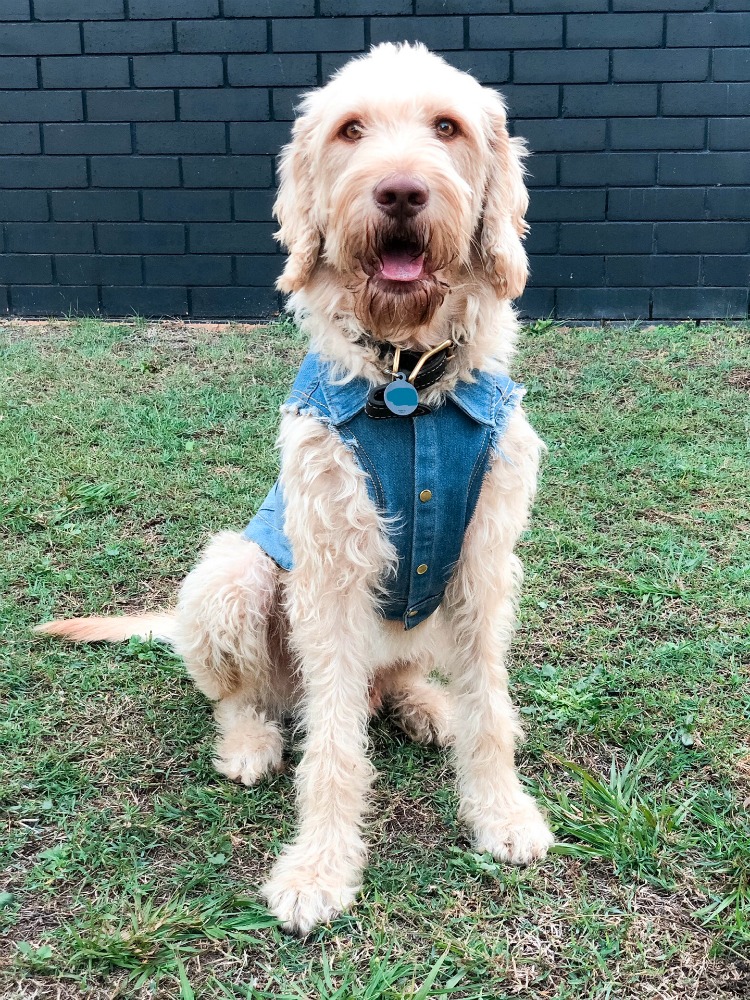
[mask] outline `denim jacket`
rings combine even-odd
[[[460,382],[431,413],[383,420],[369,418],[364,411],[370,385],[360,377],[341,384],[332,378],[330,365],[315,353],[307,354],[283,409],[310,414],[334,428],[367,475],[368,494],[385,520],[385,529],[398,554],[397,574],[385,581],[385,595],[380,603],[380,612],[386,619],[402,621],[406,630],[418,625],[438,609],[461,550],[464,535],[474,513],[484,476],[507,428],[508,420],[522,398],[525,389],[507,376],[475,372],[473,382]],[[285,500],[278,479],[243,535],[256,543],[284,570],[293,569],[294,558],[285,530]]]

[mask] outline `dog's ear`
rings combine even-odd
[[[484,199],[480,238],[482,259],[491,281],[503,298],[516,298],[522,294],[528,277],[528,261],[522,242],[528,228],[524,218],[528,205],[528,195],[524,182],[523,157],[528,154],[523,140],[509,137],[506,125],[507,118],[505,104],[501,97],[493,91],[488,91],[487,113],[488,117],[488,138],[491,152]]]
[[[275,237],[287,250],[289,255],[283,272],[276,282],[278,288],[285,292],[294,292],[303,287],[315,266],[321,245],[321,233],[314,216],[314,203],[310,151],[311,139],[314,126],[309,115],[304,115],[295,122],[292,133],[292,141],[282,149],[279,160],[280,183],[273,211],[280,224]]]

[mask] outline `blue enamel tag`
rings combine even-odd
[[[419,404],[419,398],[416,388],[405,379],[403,375],[399,375],[396,379],[387,386],[384,391],[384,401],[388,410],[396,416],[409,416],[416,410]]]

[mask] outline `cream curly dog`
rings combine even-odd
[[[523,568],[513,549],[528,520],[542,445],[513,394],[502,395],[518,329],[511,301],[525,288],[523,143],[508,137],[503,99],[421,46],[385,44],[350,62],[328,85],[307,95],[280,164],[281,184],[275,209],[288,259],[279,285],[311,343],[319,374],[284,407],[280,434],[283,531],[292,560],[271,556],[247,533],[224,532],[213,539],[183,584],[174,614],[49,623],[40,630],[78,640],[115,640],[151,632],[174,643],[199,689],[215,703],[217,770],[249,786],[280,766],[283,748],[280,721],[293,707],[307,734],[296,777],[299,818],[296,839],[282,851],[263,890],[270,908],[289,930],[304,934],[349,906],[357,894],[367,856],[362,829],[374,772],[368,758],[368,717],[383,702],[409,736],[453,745],[462,814],[477,848],[504,862],[525,863],[544,856],[553,839],[534,800],[523,791],[514,768],[514,745],[521,731],[507,691],[506,662]],[[396,541],[394,521],[378,501],[358,443],[346,438],[346,417],[335,409],[349,403],[352,386],[376,387],[400,370],[400,348],[416,357],[449,341],[431,360],[439,366],[418,395],[425,416],[397,417],[383,401],[366,434],[421,433],[439,418],[481,428],[495,420],[492,441],[463,495],[468,527],[442,507],[441,482],[416,483],[413,520],[422,532],[428,516],[452,525],[457,554],[437,595],[413,606],[407,593],[404,614],[384,615],[381,604],[404,556]],[[448,690],[427,677],[435,669],[450,678]],[[323,370],[331,397],[316,395]],[[465,456],[455,445],[449,475]],[[406,371],[397,382],[408,396]],[[475,483],[476,503],[465,496]],[[415,573],[430,575],[424,562]]]

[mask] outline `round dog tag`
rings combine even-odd
[[[413,414],[419,404],[419,398],[416,388],[406,380],[403,374],[399,374],[395,380],[386,386],[384,393],[384,401],[388,410],[396,416],[407,416]]]

